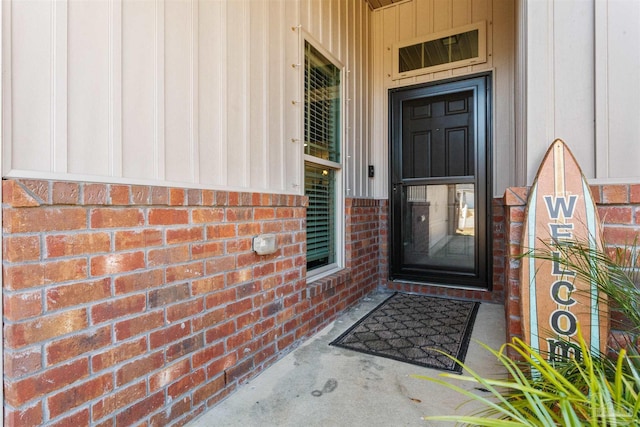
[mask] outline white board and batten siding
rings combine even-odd
[[[493,71],[493,148],[492,152],[493,176],[493,194],[501,197],[506,187],[513,185],[515,178],[514,72],[515,28],[514,2],[510,0],[411,0],[375,10],[372,21],[373,85],[372,137],[374,150],[372,154],[377,170],[385,171],[384,179],[376,180],[375,195],[386,198],[388,188],[386,172],[388,161],[388,89],[447,79],[489,71]],[[486,33],[487,61],[481,64],[459,67],[412,77],[393,79],[393,44],[475,23],[486,21]]]
[[[529,1],[524,4],[527,22],[526,39],[526,84],[527,88],[526,109],[526,146],[527,182],[531,183],[547,148],[553,139],[562,138],[572,151],[590,183],[640,183],[638,168],[640,161],[640,123],[638,112],[638,101],[640,97],[640,81],[637,76],[640,69],[640,2],[613,0],[550,0],[546,1]]]
[[[15,177],[178,186],[298,194],[303,194],[301,87],[301,31],[308,34],[344,65],[345,123],[343,146],[345,189],[346,196],[372,197],[372,180],[366,177],[371,154],[369,123],[371,82],[368,77],[371,12],[364,0],[250,0],[216,1],[207,0],[109,1],[8,1],[2,1],[3,59],[3,177]]]

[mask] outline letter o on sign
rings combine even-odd
[[[574,314],[569,311],[565,310],[557,310],[552,313],[550,320],[552,329],[557,333],[561,335],[571,336],[575,334],[577,330],[577,320]],[[562,318],[566,319],[566,326],[564,327],[561,326],[562,321],[561,321]]]

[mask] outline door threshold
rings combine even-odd
[[[452,289],[466,291],[471,291],[490,292],[488,288],[484,287],[466,286],[462,285],[450,284],[435,283],[429,282],[422,282],[414,281],[403,279],[398,279],[394,280],[389,278],[389,282],[393,283],[414,285],[423,286],[435,287],[448,289]]]

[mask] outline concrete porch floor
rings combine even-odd
[[[414,374],[436,377],[443,372],[336,347],[328,344],[391,294],[379,292],[370,295],[299,347],[240,388],[232,395],[188,425],[192,427],[234,426],[292,426],[350,426],[422,426],[453,425],[453,423],[435,423],[422,420],[425,415],[469,414],[472,409],[470,403],[458,408],[467,398],[432,382],[410,377]],[[501,372],[494,357],[478,345],[477,340],[495,349],[505,342],[504,309],[502,305],[482,303],[476,319],[465,363],[484,376],[499,376]],[[457,381],[457,385],[473,391],[475,384]]]

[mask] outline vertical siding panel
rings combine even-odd
[[[68,2],[64,0],[53,4],[52,37],[52,86],[52,146],[53,158],[52,171],[60,173],[67,172],[68,126],[68,85],[67,81],[68,43]]]
[[[244,187],[247,182],[247,167],[250,163],[250,154],[247,150],[247,116],[249,108],[249,103],[247,87],[248,83],[248,41],[249,29],[247,24],[248,0],[227,3],[227,19],[229,23],[227,45],[227,56],[228,96],[227,100],[228,116],[228,142],[233,148],[227,151],[228,171],[227,183],[233,187]]]
[[[37,2],[12,2],[11,22],[12,58],[12,80],[10,84],[12,89],[12,138],[13,151],[11,159],[12,168],[16,169],[46,171],[52,171],[54,140],[52,114],[52,99],[53,95],[52,80],[54,79],[53,60],[55,42],[52,4],[41,4]],[[32,154],[38,152],[38,157]]]
[[[354,196],[355,187],[355,163],[356,161],[354,149],[355,135],[355,113],[356,95],[355,91],[357,75],[357,70],[354,56],[356,49],[356,41],[355,28],[356,24],[355,9],[355,2],[352,0],[348,2],[346,27],[348,43],[348,48],[346,68],[347,72],[346,85],[346,107],[345,140],[343,145],[344,151],[345,178],[346,192],[346,196]]]
[[[226,183],[227,160],[226,149],[227,145],[226,130],[226,62],[219,58],[226,58],[227,37],[226,32],[226,2],[202,2],[199,6],[199,87],[199,162],[200,182],[204,184],[222,184]]]
[[[472,5],[470,0],[452,0],[452,26],[454,27],[466,25],[471,23]]]
[[[156,179],[160,180],[164,180],[166,167],[165,162],[165,0],[156,0],[155,5],[155,35],[154,48],[155,68],[154,77],[155,87],[154,106],[155,126],[153,160],[154,158],[154,174]]]
[[[109,97],[109,159],[110,175],[116,177],[122,177],[122,54],[122,0],[110,0],[110,37],[110,50],[109,54],[110,60]]]
[[[168,1],[165,6],[165,117],[165,176],[168,181],[187,182],[193,180],[190,172],[192,147],[190,135],[191,109],[192,105],[191,70],[192,59],[191,50],[192,29],[191,22],[191,4],[187,2]]]
[[[250,101],[249,110],[249,135],[250,165],[249,174],[251,188],[266,188],[267,182],[267,167],[270,163],[268,147],[269,125],[267,118],[267,102],[269,94],[269,71],[267,65],[266,53],[269,45],[269,35],[267,28],[268,11],[266,2],[251,2],[250,6],[249,29],[250,44],[249,49],[249,94]]]
[[[452,0],[434,0],[434,32],[442,31],[448,29],[452,27]]]
[[[398,26],[398,41],[400,41],[414,38],[416,35],[415,2],[410,2],[408,3],[403,3],[397,6],[398,8],[398,17],[399,21]]]
[[[302,123],[302,106],[301,81],[303,69],[300,65],[292,68],[291,64],[301,64],[303,60],[300,55],[300,32],[297,26],[301,24],[301,11],[302,6],[300,2],[287,0],[284,4],[285,8],[285,19],[286,25],[284,47],[286,56],[284,76],[285,88],[284,110],[285,114],[284,120],[285,126],[285,141],[296,141],[291,143],[285,142],[285,192],[290,193],[303,194],[302,149],[303,134]]]
[[[200,92],[199,87],[199,51],[200,53],[199,44],[200,35],[199,28],[199,6],[200,2],[197,0],[191,0],[191,46],[190,53],[191,59],[190,63],[191,67],[190,73],[191,79],[191,87],[189,92],[191,96],[190,121],[190,128],[189,132],[190,142],[190,159],[191,181],[196,183],[200,183],[200,154],[199,149],[200,145],[199,138],[199,106],[200,102],[199,97]]]
[[[320,2],[320,6],[318,16],[320,20],[320,27],[321,39],[324,46],[337,57],[335,53],[336,40],[336,36],[341,30],[332,26],[331,17],[331,12],[332,0],[324,0]]]
[[[358,160],[356,173],[357,183],[356,196],[362,197],[366,195],[366,172],[368,160],[368,154],[366,148],[367,143],[365,130],[368,125],[366,118],[366,83],[369,77],[366,66],[365,59],[367,35],[365,31],[366,9],[365,1],[358,4],[358,41],[359,39],[357,60],[358,72],[358,101],[357,105],[358,115],[357,123],[358,129],[357,147],[356,154]]]
[[[397,40],[397,36],[396,31],[398,22],[397,13],[397,7],[382,9],[382,26],[383,40],[382,38],[383,46],[383,66],[385,81],[386,82],[385,87],[398,85],[398,82],[391,80],[393,64],[393,57],[392,59],[393,51],[392,46]]]
[[[110,134],[109,107],[111,98],[110,87],[111,77],[110,56],[110,30],[109,3],[70,2],[68,9],[69,14],[68,23],[68,142],[68,171],[77,174],[88,174],[109,175]]]
[[[372,35],[371,40],[372,41],[371,50],[372,54],[371,59],[372,80],[371,81],[371,96],[369,102],[371,106],[371,119],[370,126],[371,138],[370,142],[371,148],[371,162],[374,166],[376,178],[372,182],[372,196],[382,198],[386,197],[386,186],[387,172],[388,167],[385,161],[387,150],[387,143],[386,138],[382,136],[382,123],[386,121],[384,116],[384,112],[387,102],[384,95],[385,91],[384,64],[383,55],[386,50],[384,45],[383,32],[384,28],[383,21],[384,16],[383,12],[372,12],[370,31]]]
[[[122,5],[122,149],[122,176],[129,178],[154,178],[156,173],[154,160],[156,124],[155,95],[156,91],[155,44],[157,39],[156,26],[156,4],[149,2],[133,2],[125,1]]]
[[[340,14],[342,1],[338,0],[331,0],[330,14],[329,19],[331,23],[331,34],[333,35],[332,50],[333,54],[344,63],[344,52],[342,48],[342,43],[344,28],[342,17]]]
[[[433,0],[424,0],[415,2],[416,36],[420,36],[432,33],[433,31],[434,25],[433,8],[434,10]]]
[[[284,10],[284,0],[273,0],[269,5],[267,13],[268,40],[267,49],[268,55],[265,63],[268,89],[267,95],[268,145],[268,155],[269,161],[267,165],[268,188],[278,191],[284,191],[285,173],[283,146],[293,143],[284,136],[285,120],[284,112],[285,104],[284,95],[285,81],[285,73],[289,73],[285,61],[285,39],[291,31],[285,19]]]
[[[12,26],[12,3],[8,1],[0,3],[2,15],[1,14],[2,40],[1,44],[2,64],[2,68],[4,71],[1,75],[2,86],[0,90],[2,97],[2,142],[1,146],[2,152],[2,170],[4,175],[12,169],[12,155],[13,151],[12,146],[13,137],[12,132],[13,110],[12,99],[12,83],[13,68],[12,53],[13,49]]]

